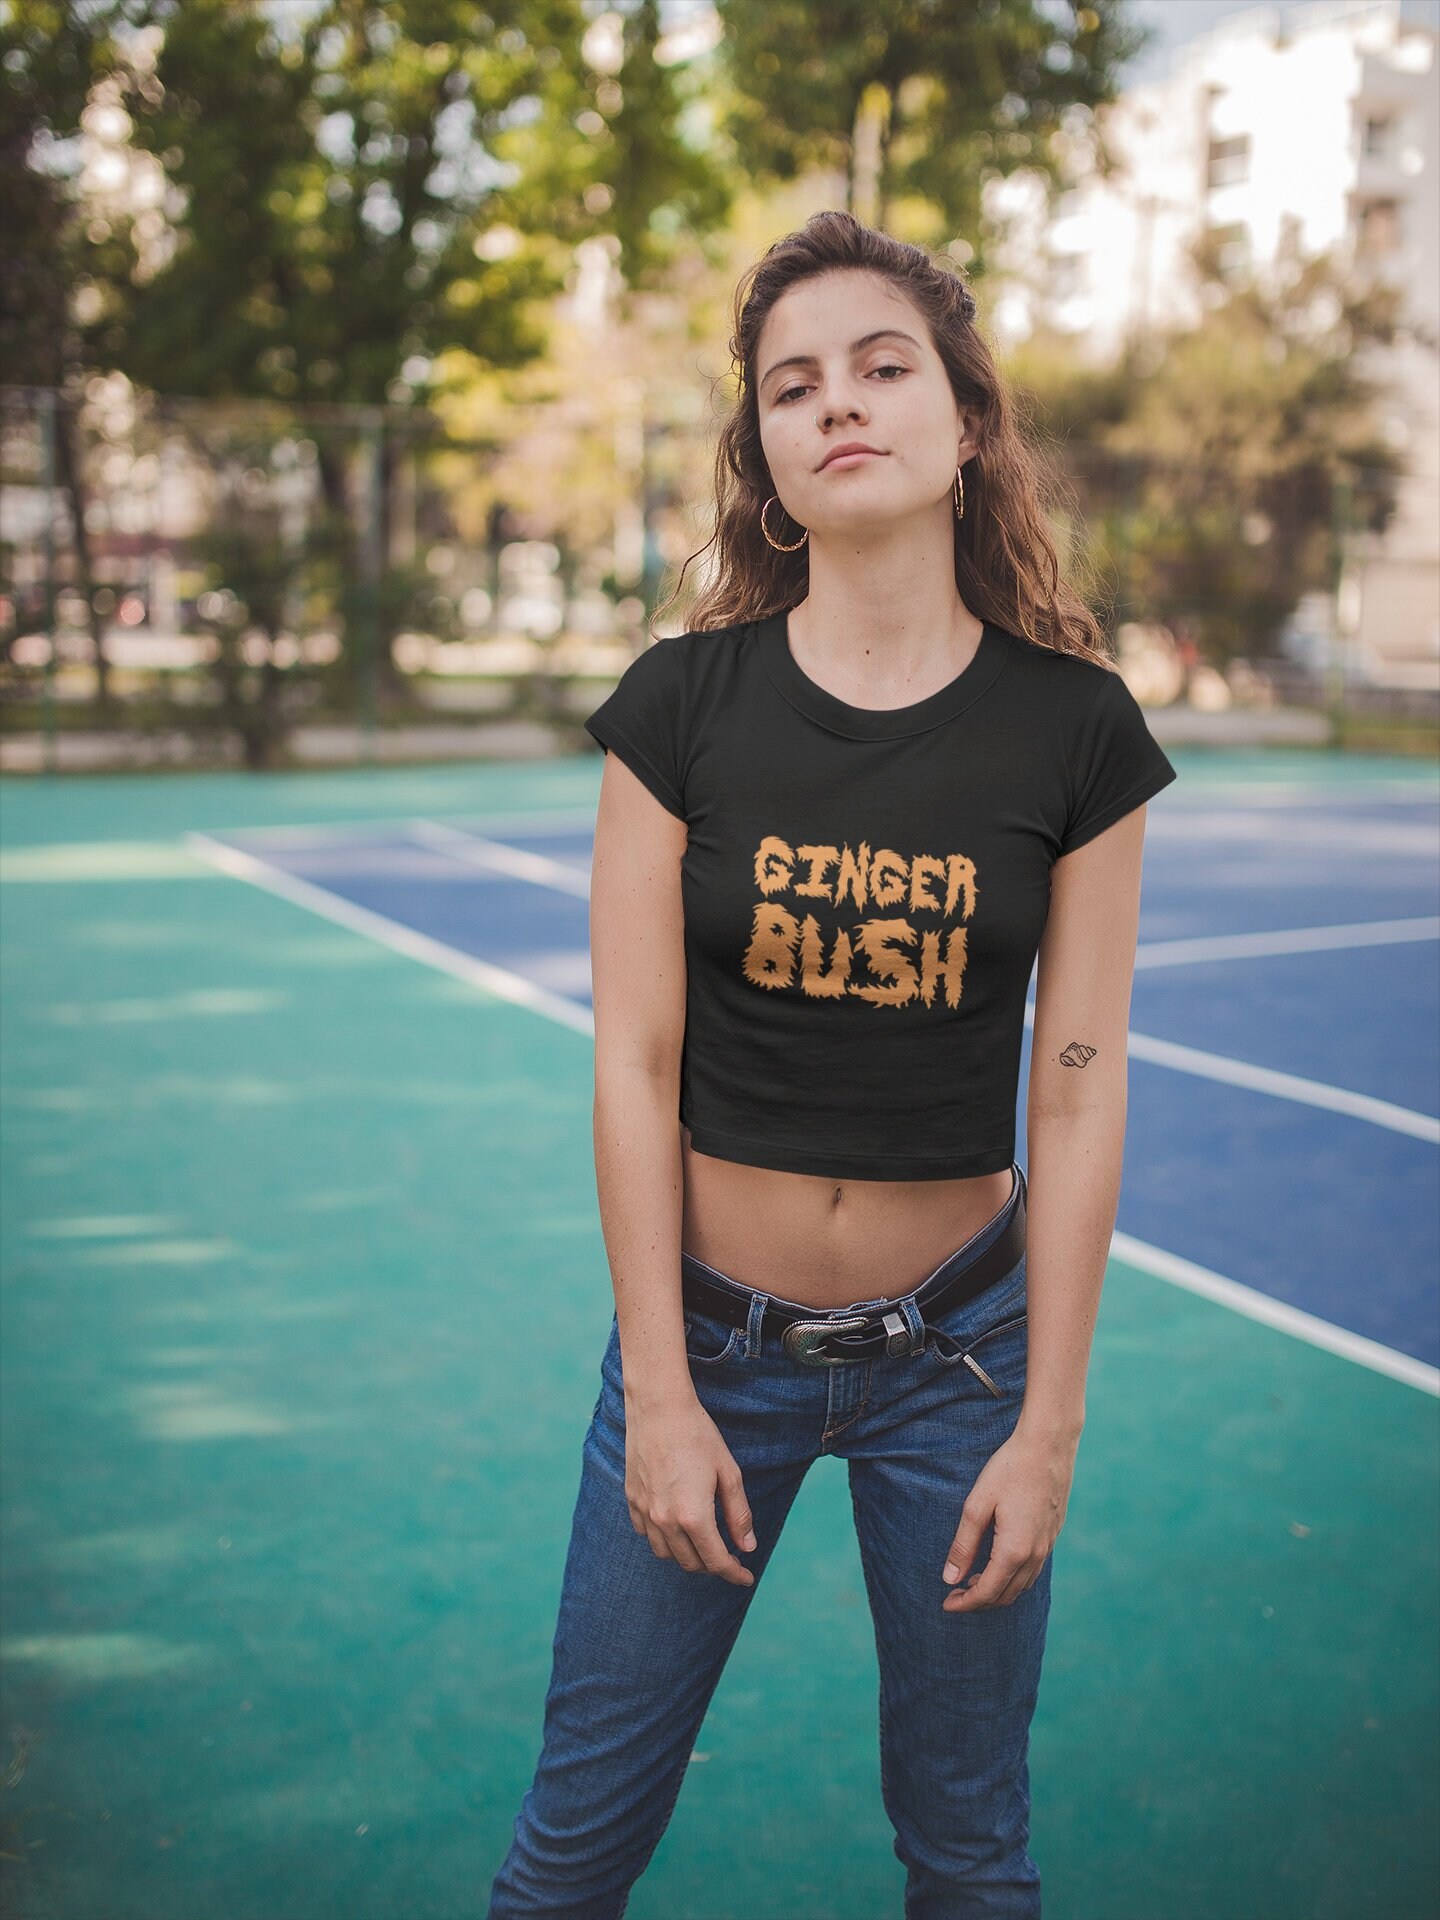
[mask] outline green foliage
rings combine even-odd
[[[1117,72],[1150,38],[1117,0],[1097,0],[1068,12],[1027,0],[984,0],[958,7],[929,0],[894,0],[881,8],[869,0],[720,0],[727,56],[736,93],[725,127],[746,168],[784,181],[815,166],[838,170],[847,183],[845,205],[861,219],[890,228],[919,243],[944,247],[960,235],[972,275],[981,274],[988,222],[980,199],[985,181],[1027,167],[1053,183],[1057,181],[1061,121],[1075,138],[1095,107],[1114,98]]]
[[[167,246],[129,252],[108,286],[110,359],[139,384],[164,392],[401,404],[425,395],[431,362],[457,348],[483,367],[517,367],[545,351],[547,307],[562,287],[576,242],[603,232],[617,235],[623,272],[659,273],[672,250],[651,218],[662,202],[688,222],[721,218],[726,204],[709,163],[677,141],[673,125],[680,103],[653,50],[659,24],[650,0],[626,21],[623,65],[615,77],[592,70],[586,59],[588,11],[579,0],[393,0],[388,6],[333,0],[278,11],[251,0],[151,0],[163,36],[152,53],[134,46],[123,76],[134,145],[155,156],[167,180]]]
[[[92,0],[84,6],[61,0],[10,0],[0,20],[0,199],[6,209],[6,269],[0,276],[0,359],[8,382],[59,387],[77,366],[85,363],[69,309],[73,290],[103,255],[109,231],[89,219],[74,191],[75,135],[98,82],[114,70],[117,33],[136,29],[147,17],[149,0]]]
[[[1078,362],[1071,342],[1048,335],[1035,336],[1012,358],[1010,374],[1033,395],[1037,425],[1064,444],[1088,545],[1076,563],[1113,594],[1117,619],[1152,619],[1184,625],[1214,661],[1265,651],[1304,592],[1332,588],[1337,560],[1337,503],[1352,489],[1356,505],[1341,517],[1381,530],[1392,511],[1399,458],[1376,427],[1377,382],[1365,369],[1364,349],[1393,337],[1396,295],[1390,291],[1356,292],[1328,257],[1301,263],[1275,284],[1219,276],[1203,243],[1194,260],[1205,316],[1197,327],[1133,339],[1115,365],[1097,369]]]
[[[697,237],[720,228],[732,206],[733,188],[729,174],[711,155],[677,135],[686,107],[699,98],[695,77],[661,63],[657,57],[660,35],[658,0],[642,0],[624,21],[624,62],[619,75],[620,104],[610,124],[612,150],[607,183],[613,195],[608,218],[618,243],[617,264],[627,287],[661,290]]]
[[[725,331],[733,279],[788,219],[787,184],[833,168],[846,206],[908,238],[955,252],[978,282],[992,239],[984,187],[1022,168],[1058,185],[1085,149],[1107,166],[1095,109],[1114,98],[1120,71],[1146,39],[1121,0],[1058,7],[1046,0],[719,0],[717,47],[681,57],[667,34],[683,17],[651,0],[11,0],[0,22],[0,175],[13,241],[0,289],[0,341],[9,380],[75,387],[88,372],[120,370],[144,390],[304,409],[324,494],[299,559],[250,497],[204,548],[205,565],[230,594],[217,639],[237,620],[254,636],[338,624],[347,649],[321,678],[332,701],[385,693],[395,633],[454,631],[454,610],[419,561],[374,563],[390,552],[397,417],[432,401],[427,454],[454,538],[479,542],[504,508],[514,525],[584,549],[610,537],[617,491],[645,489],[653,526],[705,485],[696,390]],[[1042,433],[1062,439],[1077,485],[1072,575],[1119,616],[1184,621],[1215,657],[1260,648],[1307,588],[1332,586],[1344,525],[1384,526],[1397,459],[1374,427],[1374,392],[1356,352],[1394,325],[1381,296],[1355,297],[1326,262],[1301,266],[1278,292],[1229,281],[1204,247],[1194,260],[1206,318],[1195,331],[1135,340],[1116,366],[1088,368],[1068,337],[1037,335],[1011,366]],[[73,182],[76,132],[102,103],[160,188],[156,205],[82,201]],[[602,242],[627,296],[607,318],[604,366],[594,366],[594,333],[556,308],[582,242]],[[262,735],[287,711],[288,668],[257,678],[238,639],[221,706]],[[58,447],[85,585],[83,478],[62,430]],[[669,385],[674,445],[647,418],[627,468],[615,450]],[[354,419],[363,405],[382,430],[375,494]]]

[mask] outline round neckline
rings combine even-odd
[[[983,694],[1001,671],[1007,657],[999,629],[984,621],[975,653],[958,675],[935,692],[917,702],[895,708],[872,709],[853,705],[824,690],[801,669],[789,647],[788,609],[781,609],[755,623],[762,657],[773,684],[792,706],[844,737],[866,740],[890,739],[924,731],[955,717]]]

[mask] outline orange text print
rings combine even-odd
[[[754,861],[755,882],[764,899],[754,908],[751,936],[743,961],[745,977],[765,989],[793,989],[818,998],[860,997],[877,1006],[931,1005],[939,992],[952,1008],[960,1003],[967,953],[968,927],[979,896],[974,862],[961,854],[903,856],[891,849],[801,843],[794,847],[776,835],[761,840]],[[841,921],[840,909],[864,916]]]

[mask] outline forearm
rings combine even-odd
[[[676,1076],[633,1067],[597,1069],[593,1115],[596,1174],[602,1228],[615,1296],[627,1409],[659,1404],[695,1395],[685,1349],[680,1257],[683,1207],[683,1179]]]
[[[1048,1442],[1077,1445],[1084,1424],[1086,1378],[1111,1238],[1118,1207],[1126,1114],[1124,1103],[1111,1101],[1073,1112],[1042,1112],[1027,1116],[1027,1283],[1028,1317],[1027,1381],[1018,1427]]]

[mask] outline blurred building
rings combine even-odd
[[[1383,536],[1353,533],[1332,620],[1348,670],[1376,682],[1440,689],[1440,168],[1440,87],[1436,31],[1399,0],[1320,0],[1314,4],[1247,8],[1176,51],[1167,75],[1127,91],[1105,115],[1105,137],[1120,166],[1110,178],[1087,177],[1065,194],[1053,219],[1021,181],[997,183],[1012,236],[1009,287],[995,314],[998,330],[1022,336],[1037,320],[1074,334],[1081,353],[1105,361],[1137,332],[1205,324],[1205,308],[1186,251],[1206,231],[1237,271],[1283,275],[1290,260],[1332,251],[1357,282],[1393,284],[1401,293],[1402,334],[1391,348],[1368,354],[1365,370],[1389,389],[1382,426],[1408,467],[1392,525]]]

